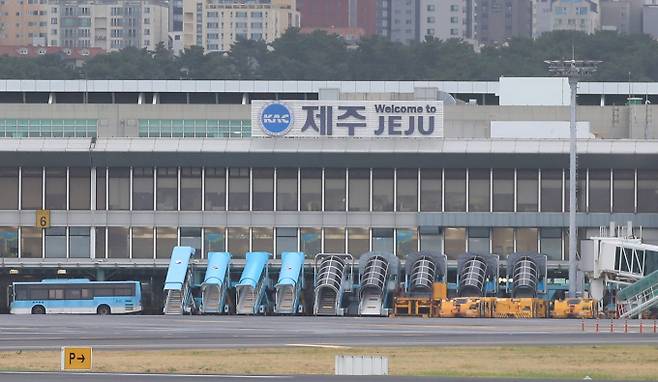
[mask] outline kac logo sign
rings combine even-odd
[[[289,108],[285,104],[277,103],[270,103],[263,108],[260,117],[261,127],[267,135],[276,136],[285,135],[293,125],[293,115]]]

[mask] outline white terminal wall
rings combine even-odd
[[[500,105],[509,106],[568,106],[570,103],[570,90],[567,78],[547,77],[501,77],[499,80],[499,89],[498,93]]]

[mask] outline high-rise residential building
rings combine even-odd
[[[579,31],[590,34],[595,32],[600,29],[600,7],[599,0],[554,0],[552,6],[552,30],[568,30]]]
[[[423,40],[428,36],[443,40],[454,38],[468,39],[470,36],[468,32],[469,21],[468,17],[469,13],[467,8],[469,4],[464,0],[420,0],[419,21],[420,39]]]
[[[48,33],[48,39],[49,45],[71,48],[82,48],[95,47],[107,50],[118,50],[129,46],[153,50],[159,42],[167,42],[169,4],[159,0],[51,0],[49,4],[50,22]]]
[[[552,30],[552,0],[532,0],[532,37],[537,38],[543,34]]]
[[[388,8],[390,13],[390,31],[389,38],[393,41],[407,43],[420,40],[419,26],[420,12],[420,0],[389,0],[389,4]]]
[[[305,30],[321,29],[338,33],[358,29],[358,33],[363,36],[371,36],[377,34],[377,19],[380,0],[297,0],[297,8],[300,13],[301,21],[301,27]]]
[[[438,39],[445,40],[452,38],[469,39],[473,36],[472,19],[472,0],[380,0],[380,34],[389,38],[393,41],[406,43],[425,40],[428,35]]]
[[[645,0],[642,12],[642,33],[648,34],[655,39],[658,39],[658,0]]]
[[[477,7],[475,27],[477,40],[483,44],[500,44],[513,37],[532,37],[533,9],[531,0],[477,0]]]
[[[635,34],[642,33],[642,9],[644,5],[644,0],[602,0],[600,4],[601,6],[601,29],[604,30],[614,31],[625,34]]]
[[[241,39],[261,40],[271,42],[283,35],[290,27],[300,27],[300,16],[297,10],[296,0],[208,0],[200,2],[192,0],[184,0],[182,42],[181,47],[201,46],[207,51],[228,51],[233,43]]]
[[[0,0],[0,44],[5,45],[17,46],[20,45],[28,45],[45,46],[47,42],[48,21],[47,0]]]

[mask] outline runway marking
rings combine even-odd
[[[213,375],[207,374],[157,374],[135,373],[86,373],[72,372],[62,373],[42,371],[17,371],[13,372],[5,371],[1,371],[0,375],[50,375],[67,376],[71,375],[82,376],[101,376],[124,377],[136,377],[159,378],[189,378],[212,379],[220,378],[243,379],[279,379],[288,378],[285,376],[250,375],[225,375],[217,374]]]
[[[338,345],[318,344],[286,344],[286,346],[293,347],[309,347],[318,348],[337,349],[348,349],[351,347]]]

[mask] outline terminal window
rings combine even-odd
[[[251,136],[251,120],[173,120],[153,119],[139,120],[139,137],[179,137],[202,138],[243,138]]]
[[[60,137],[79,137],[84,138],[97,136],[97,120],[93,119],[0,119],[0,137],[15,138],[24,138],[35,137],[39,138]]]

